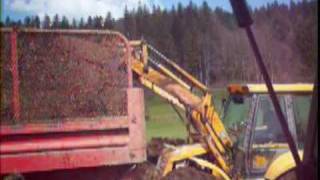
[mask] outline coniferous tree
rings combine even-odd
[[[137,9],[137,12],[135,14],[136,28],[137,38],[140,39],[144,33],[143,34],[144,28],[143,13],[143,9],[141,5],[140,3]]]
[[[199,45],[201,50],[200,61],[200,80],[207,85],[211,84],[210,83],[210,78],[209,76],[211,68],[210,69],[213,59],[214,53],[215,53],[213,48],[212,47],[214,46],[213,39],[213,30],[211,24],[212,24],[211,17],[211,9],[206,1],[204,1],[200,9],[200,13],[199,28],[201,33],[200,34],[200,43]]]
[[[95,16],[93,19],[93,28],[96,29],[102,29],[103,22],[103,18],[100,16]]]
[[[16,26],[19,27],[23,27],[23,24],[21,20],[19,20],[16,22]]]
[[[59,28],[60,28],[60,19],[58,14],[56,14],[53,19],[52,28],[56,29]]]
[[[65,29],[71,28],[70,27],[69,22],[66,16],[63,16],[60,24],[60,28]]]
[[[51,25],[51,21],[49,16],[47,15],[45,15],[44,18],[42,25],[42,28],[46,29],[50,29]]]
[[[92,29],[93,27],[93,20],[91,16],[89,16],[87,20],[86,28],[88,29]]]
[[[79,25],[79,29],[84,29],[85,27],[85,23],[83,17],[81,17],[80,20]]]
[[[10,27],[11,25],[11,20],[9,16],[7,16],[5,21],[5,25],[6,27]]]
[[[105,18],[104,22],[104,26],[102,26],[106,29],[114,29],[115,23],[113,18],[112,17],[111,13],[109,12],[108,12]]]
[[[177,51],[178,63],[183,66],[185,66],[184,57],[183,39],[184,35],[184,18],[183,7],[181,3],[180,2],[178,3],[177,12],[173,14],[173,20],[171,28],[171,32]]]
[[[35,15],[37,16],[33,16],[31,19],[31,27],[36,28],[40,28],[40,20],[39,16]]]
[[[127,8],[127,6],[125,6],[124,17],[124,27],[125,35],[130,39],[136,39],[137,28],[135,16],[134,18],[134,15],[135,12],[134,11],[130,12]]]
[[[295,36],[294,41],[296,45],[297,43],[297,48],[301,55],[302,59],[302,63],[307,67],[305,71],[310,71],[312,68],[314,72],[315,68],[317,68],[318,58],[318,26],[314,23],[318,22],[318,15],[317,17],[318,8],[317,1],[311,1],[309,4],[307,1],[303,1],[298,4],[302,7],[300,13],[301,11],[301,14],[307,17],[297,23],[295,27]]]
[[[71,27],[72,29],[76,29],[77,27],[77,22],[75,18],[73,18],[72,21]]]
[[[28,16],[27,15],[24,19],[24,26],[27,27],[31,27],[32,26],[31,22],[31,18]]]
[[[129,37],[130,39],[130,15],[129,11],[127,7],[127,5],[125,6],[124,15],[124,29],[125,35]]]

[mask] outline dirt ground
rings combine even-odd
[[[212,176],[210,174],[199,171],[193,168],[186,167],[184,168],[180,168],[173,171],[166,176],[162,178],[160,172],[156,169],[155,165],[150,163],[144,163],[139,165],[132,170],[120,178],[122,180],[212,180]]]
[[[187,167],[183,167],[185,168],[179,168],[173,171],[166,176],[167,177],[162,178],[162,180],[212,180],[213,178],[210,174],[202,172],[193,168]]]

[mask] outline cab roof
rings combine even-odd
[[[265,84],[230,84],[227,89],[230,94],[238,94],[242,95],[251,94],[267,94],[268,92],[267,88]],[[294,84],[273,84],[273,87],[276,93],[304,93],[311,94],[313,90],[313,84],[309,83],[296,83]]]

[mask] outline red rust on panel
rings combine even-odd
[[[19,74],[18,69],[17,50],[17,31],[18,30],[14,29],[13,30],[10,34],[11,48],[10,46],[11,52],[11,70],[13,82],[12,83],[12,102],[13,116],[14,120],[19,120],[20,118],[20,108],[19,89]]]
[[[12,141],[8,140],[2,139],[0,151],[1,154],[6,154],[21,153],[46,151],[59,150],[75,149],[88,148],[96,148],[112,146],[124,146],[128,144],[129,138],[128,134],[115,134],[111,133],[107,134],[100,133],[96,134],[89,134],[81,135],[83,134],[61,135],[52,135],[48,137],[35,137],[31,138],[25,137],[21,137],[20,139]]]
[[[107,165],[115,165],[129,163],[134,163],[130,158],[128,153],[129,151],[127,147],[109,147],[105,148],[101,148],[81,149],[61,151],[52,151],[36,153],[27,153],[16,155],[2,155],[0,159],[0,170],[1,174],[4,174],[12,172],[25,172],[44,171],[58,169],[70,169],[82,167],[91,167]]]
[[[111,117],[89,118],[78,118],[77,122],[76,120],[65,120],[57,121],[60,123],[45,124],[47,123],[30,123],[22,125],[17,124],[17,125],[4,126],[0,126],[0,137],[3,136],[23,134],[37,134],[50,133],[75,132],[84,131],[103,130],[107,130],[124,129],[129,127],[128,116],[117,116],[115,117]]]
[[[130,123],[129,124],[130,131],[129,132],[130,141],[129,145],[131,152],[131,157],[134,158],[142,158],[142,159],[146,157],[146,144],[145,125],[145,121],[144,117],[145,112],[144,107],[144,96],[143,89],[137,88],[130,88],[127,90],[128,96],[128,114]]]

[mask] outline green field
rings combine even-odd
[[[153,137],[157,137],[180,138],[186,138],[187,132],[184,124],[179,118],[179,117],[173,108],[166,101],[155,95],[146,97],[146,121],[147,135],[148,141]],[[232,108],[232,111],[229,111],[227,117],[226,115],[225,121],[226,127],[232,126],[232,124],[238,122],[239,118],[243,118],[245,108],[242,106],[239,106]],[[221,99],[226,96],[226,92],[220,89],[218,89],[213,92],[214,98],[214,104],[220,115],[221,107]],[[182,112],[183,116],[185,114]]]
[[[155,95],[147,98],[146,99],[146,121],[147,137],[148,141],[153,137],[159,137],[180,138],[185,138],[187,134],[186,128],[175,111],[171,106],[171,105],[159,97]]]

